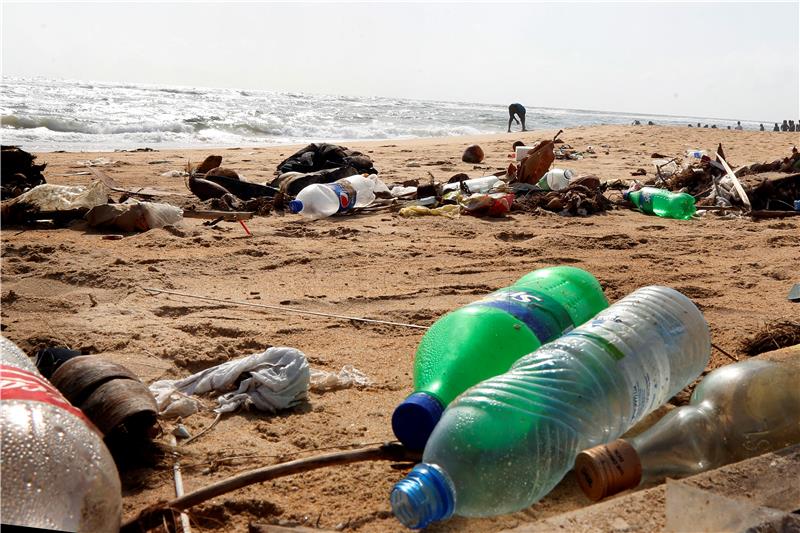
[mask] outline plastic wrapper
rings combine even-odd
[[[368,386],[371,382],[365,374],[351,365],[345,365],[338,373],[321,370],[311,370],[310,379],[310,390],[318,393],[348,388],[356,386]]]
[[[39,185],[22,194],[13,200],[14,203],[22,203],[34,206],[41,212],[47,212],[70,211],[82,209],[89,209],[108,202],[109,189],[101,182],[96,181],[88,186],[69,186],[49,184]]]

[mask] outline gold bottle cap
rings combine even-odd
[[[626,440],[618,439],[610,443],[594,447],[582,452],[577,456],[574,469],[579,484],[584,493],[592,500],[596,501],[630,488],[638,486],[641,480],[642,469],[640,460],[634,448]]]

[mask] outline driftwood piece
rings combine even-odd
[[[119,533],[137,533],[158,527],[165,516],[171,516],[172,511],[182,511],[211,499],[253,484],[329,466],[350,464],[356,462],[375,461],[414,462],[421,460],[421,454],[410,451],[398,443],[388,443],[380,445],[314,456],[256,469],[228,478],[167,502],[151,506],[142,510],[136,517],[122,525]]]
[[[718,154],[717,152],[717,158],[724,168],[728,175],[734,183],[734,187],[742,201],[748,210],[752,209],[750,201],[744,189],[733,171],[720,153],[722,148],[720,143]]]
[[[165,191],[158,189],[148,187],[132,188],[126,188],[117,182],[110,176],[101,170],[90,166],[85,167],[90,171],[93,176],[104,184],[112,191],[126,194],[130,196],[153,197],[163,197],[172,196],[187,197],[190,196],[182,193]]]

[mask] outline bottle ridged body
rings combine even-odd
[[[2,472],[2,480],[0,500],[3,523],[30,527],[94,533],[115,532],[119,530],[121,514],[121,495],[120,482],[114,462],[100,435],[95,432],[80,415],[53,404],[42,401],[11,399],[14,395],[9,384],[13,382],[32,389],[36,387],[36,379],[43,379],[27,356],[5,338],[0,337],[0,362],[4,367],[1,379],[6,393],[0,402],[0,435],[3,451],[0,461]],[[32,377],[27,381],[18,370]]]
[[[423,461],[443,471],[454,487],[455,513],[466,516],[485,516],[511,512],[527,507],[547,494],[572,466],[576,455],[581,450],[614,439],[697,377],[706,365],[710,355],[710,338],[707,323],[692,302],[676,291],[663,287],[647,287],[637,291],[598,314],[594,319],[518,361],[507,373],[484,381],[464,393],[448,407],[426,446]]]

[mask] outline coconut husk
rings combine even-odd
[[[742,351],[750,356],[754,356],[769,351],[800,344],[800,321],[786,320],[781,320],[768,323],[756,333],[752,336],[743,340],[741,344]]]
[[[560,130],[552,140],[542,140],[535,145],[520,162],[517,173],[517,180],[524,183],[535,184],[548,170],[555,160],[554,146],[556,138],[563,132]]]

